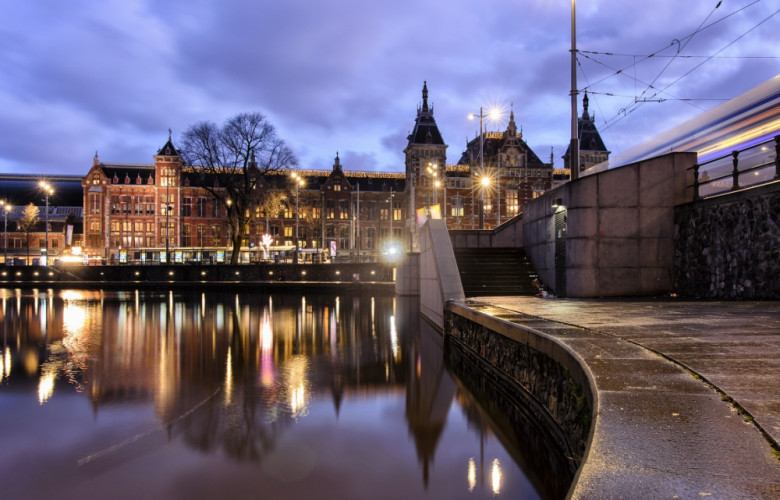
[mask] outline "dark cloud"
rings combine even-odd
[[[338,149],[346,167],[363,170],[401,170],[407,135],[413,126],[423,81],[428,81],[435,117],[449,146],[448,159],[454,162],[479,125],[465,116],[495,102],[512,108],[529,144],[545,160],[554,146],[557,159],[569,143],[569,5],[540,0],[512,3],[402,0],[369,4],[359,0],[262,2],[169,1],[101,2],[43,0],[38,2],[13,2],[0,20],[0,171],[85,174],[96,149],[105,161],[149,163],[171,126],[177,135],[196,121],[209,120],[219,123],[238,112],[259,111],[266,114],[299,157],[302,168],[329,168]],[[733,96],[750,89],[779,72],[780,38],[769,2],[737,6],[708,2],[684,3],[668,0],[654,1],[652,8],[615,0],[594,0],[578,4],[578,49],[625,55],[581,54],[577,86],[591,89],[591,106],[610,150],[627,148]],[[687,56],[709,56],[721,51],[717,59],[658,57],[677,53]],[[657,101],[635,105],[633,100],[657,94]],[[775,59],[744,59],[747,54]],[[506,120],[487,128],[505,127]],[[642,62],[651,52],[660,55]]]

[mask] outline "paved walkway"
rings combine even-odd
[[[575,498],[780,498],[780,457],[773,452],[769,442],[780,443],[780,302],[713,302],[673,300],[612,300],[546,299],[531,297],[482,297],[469,300],[471,307],[557,338],[580,356],[593,374],[597,391],[597,415],[589,450],[571,495]]]

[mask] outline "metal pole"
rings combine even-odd
[[[166,211],[165,237],[166,249],[166,264],[170,264],[169,247],[169,214],[170,210],[169,191],[170,178],[167,174],[168,173],[166,168],[166,174],[165,180],[166,184],[166,201],[165,205]]]
[[[7,261],[7,218],[9,205],[6,205],[3,207],[4,213],[4,263],[8,262]]]
[[[393,191],[391,187],[390,196],[390,203],[389,218],[390,222],[389,229],[389,235],[391,241],[393,238],[393,226],[392,228],[393,222]]]
[[[484,176],[483,149],[483,145],[484,141],[483,136],[483,109],[484,108],[480,107],[480,146],[479,150],[480,158],[480,176]],[[480,229],[484,229],[484,186],[481,185],[481,177],[480,179],[480,220],[479,218]]]
[[[501,192],[501,181],[500,158],[500,153],[497,156],[497,226],[501,226],[501,205],[500,200],[501,200],[500,196]]]
[[[46,202],[46,210],[45,225],[46,223],[45,232],[46,239],[45,243],[46,259],[46,263],[48,266],[48,253],[49,231],[49,191],[47,186],[45,198]]]
[[[570,172],[570,180],[576,180],[579,176],[579,149],[578,128],[577,105],[577,98],[578,92],[577,87],[576,64],[576,56],[577,52],[576,45],[576,0],[572,0],[571,3],[571,138],[569,158]]]

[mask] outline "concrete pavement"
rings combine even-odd
[[[472,308],[551,337],[571,348],[589,369],[596,386],[596,416],[586,457],[569,495],[574,498],[780,498],[780,457],[776,443],[780,442],[780,302],[712,302],[665,299],[645,300],[545,299],[533,297],[481,297],[465,301]]]

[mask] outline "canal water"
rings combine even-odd
[[[570,477],[560,477],[536,449],[525,449],[527,442],[540,440],[506,428],[505,412],[480,401],[466,382],[444,364],[442,337],[419,320],[414,300],[385,296],[271,294],[153,291],[0,290],[2,338],[0,362],[0,496],[5,499],[179,498],[358,499],[556,498],[565,494]]]

